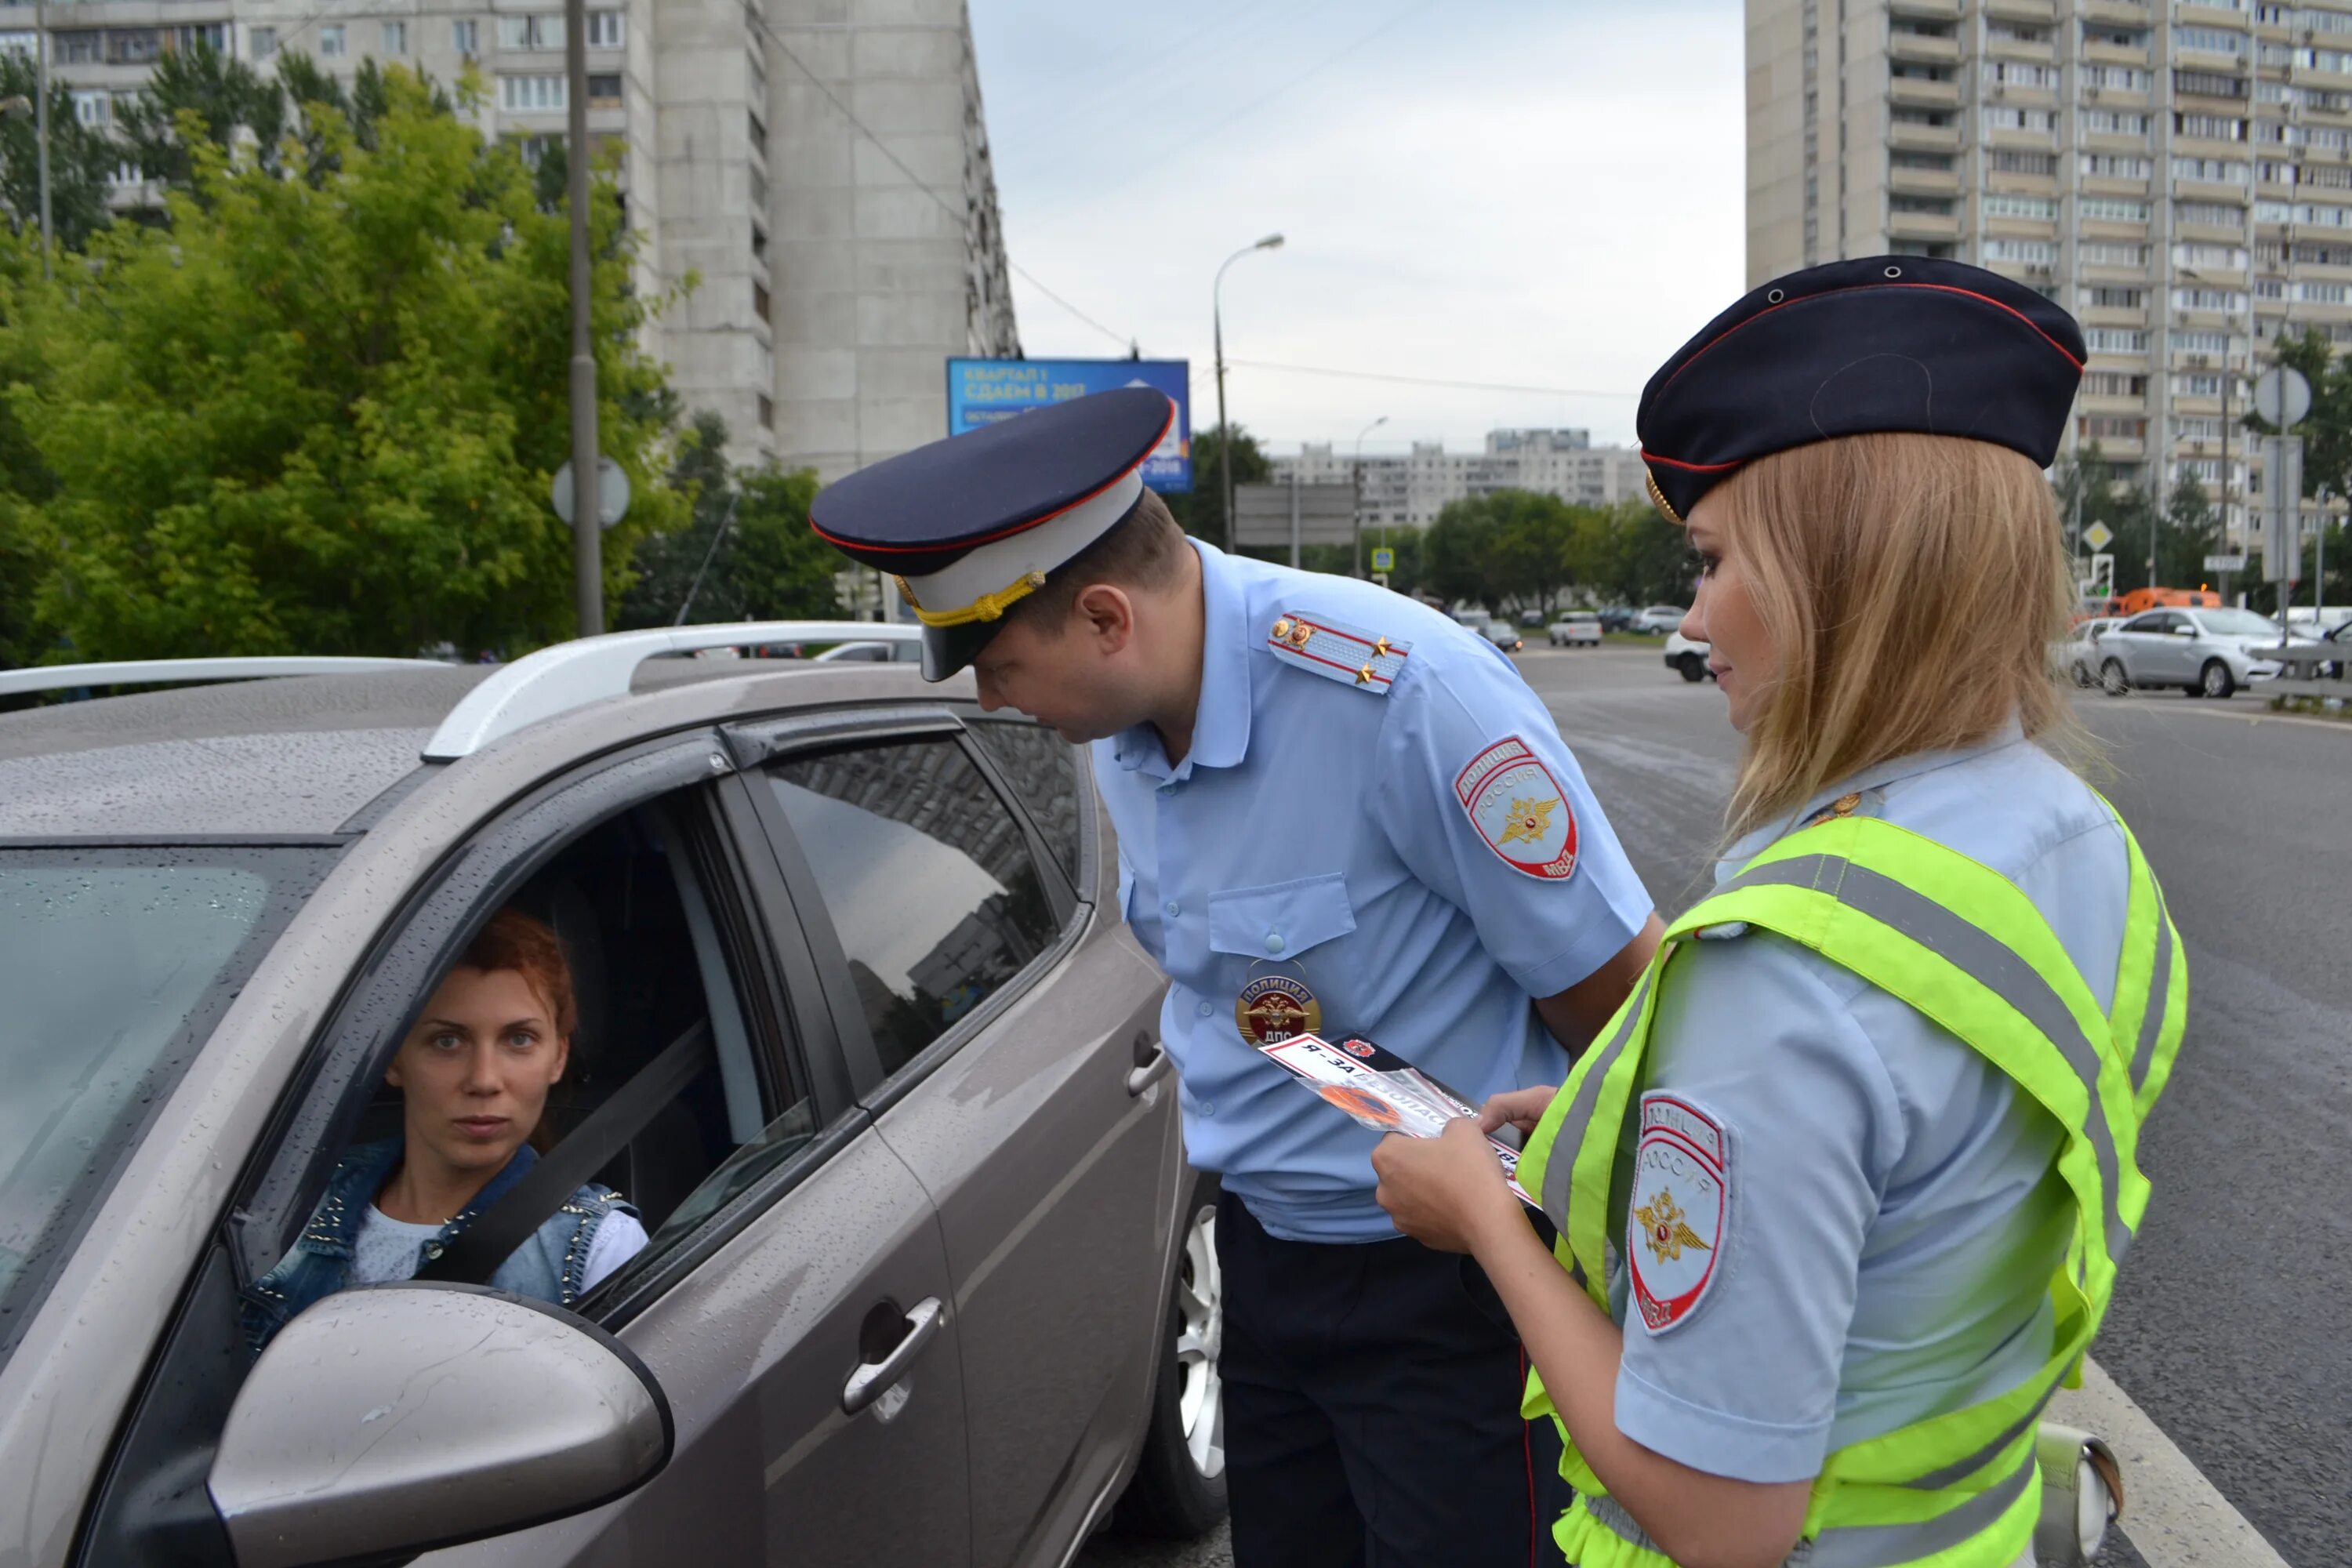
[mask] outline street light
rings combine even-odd
[[[1354,575],[1362,576],[1361,526],[1361,448],[1364,438],[1374,429],[1386,423],[1389,416],[1381,416],[1367,425],[1356,438],[1353,469],[1356,491],[1353,523],[1353,544],[1351,570]]]
[[[1221,489],[1225,522],[1225,549],[1230,552],[1235,550],[1235,523],[1230,454],[1230,429],[1226,415],[1222,334],[1220,290],[1224,271],[1237,259],[1256,251],[1278,249],[1284,243],[1284,237],[1276,232],[1232,255],[1218,268],[1213,285],[1213,325],[1219,417]]]

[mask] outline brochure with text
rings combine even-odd
[[[1424,1138],[1437,1137],[1449,1121],[1458,1117],[1477,1118],[1478,1109],[1463,1096],[1379,1045],[1356,1036],[1342,1036],[1335,1042],[1307,1032],[1260,1046],[1261,1052],[1295,1075],[1307,1088],[1369,1130]],[[1517,1182],[1518,1152],[1490,1135],[1489,1140],[1514,1194],[1531,1207],[1540,1207]]]

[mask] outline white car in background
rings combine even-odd
[[[1548,632],[1549,643],[1555,647],[1601,647],[1602,627],[1599,613],[1591,611],[1569,611],[1550,624]]]
[[[2122,622],[2123,617],[2104,616],[2086,619],[2074,626],[2066,636],[2052,646],[2052,667],[2055,674],[2080,689],[2088,689],[2099,683],[2099,640]]]
[[[2233,608],[2167,608],[2147,610],[2106,631],[2096,642],[2101,687],[2111,696],[2121,696],[2134,689],[2176,688],[2193,697],[2227,698],[2241,687],[2277,677],[2281,667],[2272,654],[2281,644],[2279,623],[2253,612]]]
[[[1679,673],[1685,681],[1695,683],[1709,676],[1708,659],[1711,650],[1710,644],[1690,639],[1675,629],[1668,632],[1663,652],[1665,665]]]

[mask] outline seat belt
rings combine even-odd
[[[486,1285],[501,1263],[568,1201],[572,1194],[623,1149],[704,1069],[712,1042],[708,1017],[686,1030],[593,1110],[550,1153],[542,1157],[479,1217],[446,1243],[439,1256],[417,1269],[415,1279]]]

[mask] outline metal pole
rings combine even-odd
[[[587,114],[585,0],[565,0],[568,123],[568,184],[572,346],[570,383],[576,613],[579,637],[598,636],[604,629],[601,549],[601,479],[597,420],[597,375],[591,329],[593,279],[589,226],[590,160]]]
[[[1301,568],[1301,500],[1298,471],[1294,468],[1290,484],[1290,565],[1295,570]]]
[[[1219,493],[1224,525],[1224,549],[1229,554],[1236,551],[1233,483],[1231,476],[1231,437],[1226,411],[1225,375],[1222,347],[1221,303],[1217,286],[1222,284],[1223,267],[1213,288],[1213,322],[1218,417],[1220,470]]]
[[[1357,577],[1363,576],[1361,533],[1361,501],[1362,498],[1361,447],[1365,437],[1374,429],[1386,423],[1388,416],[1382,416],[1374,420],[1360,431],[1356,440],[1353,464],[1355,487],[1351,573]]]
[[[46,22],[46,0],[37,5],[37,72],[36,121],[38,202],[44,280],[52,277],[53,231],[49,163],[49,99],[48,63],[49,36]]]

